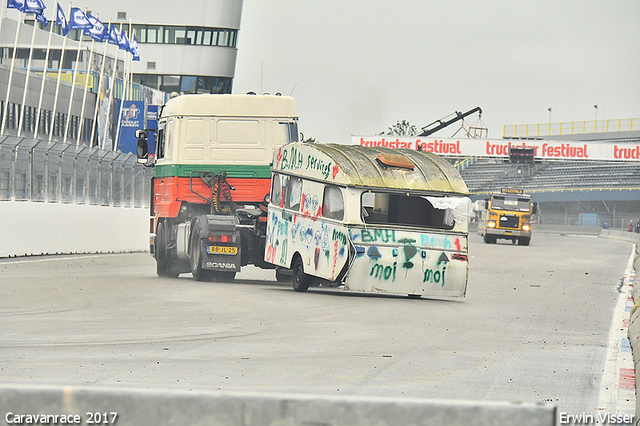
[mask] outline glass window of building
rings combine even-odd
[[[175,92],[180,92],[180,76],[162,76],[162,82],[159,88],[161,90],[168,93]]]

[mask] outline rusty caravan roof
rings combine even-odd
[[[379,147],[368,147],[353,145],[307,143],[294,143],[282,147],[275,152],[272,169],[303,177],[323,180],[340,185],[364,187],[401,189],[462,194],[468,195],[468,188],[457,170],[445,159],[435,154],[417,150]]]

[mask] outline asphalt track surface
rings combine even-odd
[[[474,233],[470,237],[470,277],[466,299],[424,298],[351,293],[334,289],[312,288],[306,293],[295,293],[289,284],[275,282],[273,271],[245,268],[234,283],[205,283],[193,281],[188,273],[176,279],[156,277],[154,259],[146,253],[39,257],[0,259],[0,384],[86,385],[131,388],[285,392],[304,394],[434,398],[466,400],[552,402],[562,411],[571,413],[596,412],[613,312],[632,247],[630,243],[594,237],[536,234],[527,248],[502,241],[488,246]]]

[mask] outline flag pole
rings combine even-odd
[[[127,66],[129,61],[127,61],[127,56],[125,51],[124,67],[123,84],[123,92],[120,111],[124,108],[124,103],[126,99],[128,90],[129,81],[130,66]],[[122,111],[118,116],[117,128],[116,135],[116,143],[119,143],[119,137],[121,128],[122,118]],[[129,31],[130,34],[130,28]]]
[[[92,130],[90,138],[90,146],[92,146],[95,134],[95,132],[98,127],[98,114],[99,106],[102,94],[103,86],[104,73],[108,50],[109,43],[106,40],[105,46],[99,79],[99,85],[97,93],[95,106],[93,118],[93,123]],[[109,22],[109,28],[111,25],[111,19]],[[97,145],[100,146],[99,141],[98,141]],[[99,131],[98,133],[98,139],[99,137]]]
[[[60,84],[65,51],[68,33],[64,35],[63,44],[60,57],[56,87],[54,99],[54,103],[52,113],[53,116],[49,134],[49,141],[53,140],[52,139],[56,120],[56,113],[58,97]],[[70,15],[71,11],[71,2],[69,2],[68,15]]]
[[[80,29],[80,34],[78,47],[76,61],[73,73],[71,77],[71,87],[69,103],[67,118],[65,125],[65,129],[63,143],[67,142],[69,126],[70,126],[72,109],[73,102],[75,89],[75,82],[78,71],[79,61],[80,63],[80,57],[83,40],[83,30]]]
[[[25,79],[25,85],[23,89],[23,96],[21,105],[17,136],[20,137],[22,134],[22,129],[24,121],[24,115],[26,99],[27,95],[31,69],[33,50],[35,42],[35,37],[37,29],[37,20],[34,14],[34,27],[33,27],[31,43],[29,51],[29,56]]]
[[[114,89],[117,67],[118,63],[119,49],[119,44],[117,50],[116,48],[115,61],[112,76],[110,84],[110,97],[109,102],[107,106],[107,110],[105,124],[104,145],[105,150],[106,148],[106,140],[109,133],[110,116],[112,100],[115,98]],[[115,151],[116,147],[114,141],[112,141],[112,150]],[[122,27],[122,24],[120,24],[120,32]]]
[[[19,12],[19,17],[17,21],[17,27],[13,52],[8,83],[7,91],[6,96],[5,106],[3,110],[2,120],[2,124],[0,128],[0,135],[4,135],[6,126],[6,122],[7,112],[9,108],[9,102],[13,75],[15,62],[20,30],[22,18],[22,12]]]
[[[50,28],[47,47],[45,57],[43,74],[39,99],[36,116],[35,130],[34,135],[34,139],[38,139],[37,138],[39,131],[40,119],[43,96],[48,69],[48,63],[51,45],[53,29],[55,25],[55,21],[50,22],[51,27]],[[58,5],[58,1],[56,0],[55,10],[57,15]]]
[[[83,127],[83,122],[84,110],[86,101],[86,97],[88,86],[89,77],[93,58],[93,54],[95,43],[95,39],[92,39],[91,47],[87,69],[85,80],[84,90],[83,95],[82,105],[80,113],[80,121],[78,135],[76,145],[79,146]]]

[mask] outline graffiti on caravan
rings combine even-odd
[[[287,148],[286,146],[279,149],[275,158],[275,168],[279,170],[309,170],[319,172],[326,180],[330,175],[334,179],[339,171],[339,167],[333,163],[329,157],[321,158],[313,154],[306,154],[301,150],[294,146]]]

